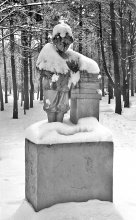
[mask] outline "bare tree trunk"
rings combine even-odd
[[[48,30],[46,30],[45,35],[45,44],[48,43]]]
[[[44,100],[43,99],[43,89],[42,80],[42,76],[40,76],[40,101]]]
[[[29,43],[29,58],[28,56],[29,61],[29,65],[30,79],[30,108],[33,108],[33,105],[34,91],[33,77],[32,74],[33,76],[32,72],[32,57],[30,49],[31,49],[31,46],[32,34],[30,30],[29,40],[28,45]]]
[[[130,37],[129,36],[128,43],[128,63],[127,72],[127,76],[126,91],[126,102],[124,106],[125,107],[130,107],[129,98],[129,89],[130,79],[129,81],[131,73],[132,69],[131,70],[132,64],[132,48],[131,41],[131,37]],[[132,16],[131,11],[127,12],[129,13],[129,35],[131,36],[131,16]]]
[[[12,77],[9,77],[8,82],[9,93],[11,96],[12,90],[12,85],[11,80],[12,82]]]
[[[127,38],[126,31],[126,19],[124,22],[123,14],[124,16],[124,12],[126,7],[123,0],[122,0],[120,4],[119,12],[120,18],[120,29],[121,39],[120,37],[121,43],[121,67],[123,75],[123,94],[124,108],[126,105],[126,99],[127,83],[127,74],[126,63],[127,51],[126,46],[127,48],[127,43],[126,36]]]
[[[40,93],[40,101],[44,100],[43,99],[43,87],[42,80],[42,76],[40,74],[40,89],[39,87]],[[40,49],[42,49],[42,35],[40,38]]]
[[[10,22],[10,44],[11,60],[11,65],[12,73],[13,89],[13,98],[14,96],[13,103],[13,119],[17,119],[18,117],[18,109],[17,90],[16,76],[15,61],[14,54],[15,44],[14,39],[14,35],[13,30],[14,32],[13,24],[13,20],[11,17]]]
[[[99,28],[97,28],[97,43],[98,57],[98,61],[97,61],[100,68],[101,70],[101,53],[100,48],[101,50],[100,45],[100,39],[99,41],[100,33]]]
[[[34,94],[34,86],[32,76],[32,57],[33,56],[29,55],[29,62],[30,76],[30,108],[33,108],[33,104]]]
[[[104,97],[105,96],[104,87],[105,84],[104,79],[104,71],[102,71],[102,79],[101,77],[102,83],[102,96]]]
[[[113,87],[111,85],[109,79],[108,82],[108,104],[112,103],[111,102],[111,98],[112,100],[114,96],[113,95]]]
[[[114,83],[110,74],[108,71],[105,57],[104,46],[103,38],[102,27],[101,12],[102,14],[101,8],[101,4],[99,1],[98,5],[99,11],[99,30],[100,36],[101,46],[101,50],[103,63],[103,67],[106,74],[109,79],[112,86],[114,86]]]
[[[23,48],[21,51],[21,106],[23,106],[24,96],[24,70],[23,66],[24,62],[23,63],[24,56],[23,58],[24,53],[23,52]],[[22,40],[23,42],[22,36],[22,32],[21,34],[21,45],[23,45],[23,43]]]
[[[129,108],[130,107],[129,96],[129,86],[130,88],[129,84],[130,79],[129,81],[130,78],[130,75],[128,71],[127,76],[126,89],[126,98],[124,106],[125,107]]]
[[[85,36],[86,40],[85,45],[85,53],[88,58],[88,42],[87,44],[88,40],[88,33],[89,35],[87,28],[85,31]]]
[[[23,105],[24,97],[24,77],[23,70],[23,66],[21,66],[21,107]]]
[[[24,109],[29,109],[29,93],[28,78],[28,39],[27,32],[28,31],[24,30],[22,32],[22,42],[23,46],[22,44],[23,48],[23,60],[24,76]]]
[[[39,85],[38,83],[37,95],[37,101],[39,98]]]
[[[83,54],[82,53],[82,28],[83,24],[82,17],[82,5],[80,2],[79,11],[79,53]]]
[[[131,72],[131,96],[134,96],[134,74],[133,63],[132,61]]]
[[[135,80],[135,94],[136,92],[136,78]]]
[[[118,52],[117,41],[116,30],[115,17],[115,13],[114,2],[112,1],[110,1],[110,10],[111,26],[111,33],[112,31],[111,37],[112,37],[111,41],[113,56],[114,64],[114,68],[115,84],[115,92],[116,102],[115,109],[115,113],[121,114],[122,110],[121,101],[121,96],[120,79],[119,62],[119,57]]]
[[[4,107],[3,96],[2,86],[1,81],[1,76],[0,78],[0,99],[1,107],[1,111],[4,111]]]
[[[111,102],[111,99],[113,99],[113,86],[111,84],[109,78],[108,81],[108,104],[112,103]],[[108,40],[109,40],[108,44],[109,44],[108,56],[109,62],[109,64],[108,69],[110,74],[111,70],[111,36],[110,35]]]
[[[2,46],[3,56],[4,70],[4,74],[5,88],[5,103],[8,103],[8,98],[7,93],[8,85],[7,87],[8,83],[7,73],[6,62],[5,49],[3,35],[3,28],[1,29],[2,37]]]
[[[132,17],[132,13],[131,11],[127,12],[129,13],[129,36],[130,34],[129,43],[130,53],[129,62],[129,66],[131,78],[131,96],[134,96],[134,83],[135,85],[134,76],[134,63],[132,57],[136,56],[134,54],[135,40],[136,32],[134,23]]]

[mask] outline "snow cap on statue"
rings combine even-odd
[[[70,27],[70,26],[63,22],[64,23],[57,24],[53,29],[53,33],[52,37],[54,38],[58,35],[63,38],[64,37],[67,35],[69,35],[73,41],[73,36],[72,31]]]

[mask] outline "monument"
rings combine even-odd
[[[73,35],[70,27],[63,23],[55,26],[53,30],[53,42],[45,45],[39,55],[37,62],[37,67],[43,77],[44,99],[44,109],[47,113],[48,121],[41,121],[31,126],[27,129],[25,147],[26,173],[26,199],[33,205],[35,212],[58,203],[75,202],[82,202],[94,199],[98,199],[104,201],[112,201],[113,189],[113,147],[112,136],[109,130],[101,125],[98,121],[99,119],[99,100],[100,98],[98,93],[99,85],[98,74],[99,76],[99,67],[95,61],[79,53],[69,49],[69,45],[73,42]],[[66,120],[64,116],[70,108],[70,120]],[[69,105],[69,90],[71,90],[71,101]]]

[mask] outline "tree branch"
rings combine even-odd
[[[4,11],[14,8],[16,8],[21,7],[19,8],[31,6],[36,6],[40,5],[40,6],[44,5],[53,4],[63,4],[68,2],[66,1],[61,1],[57,0],[59,1],[52,1],[42,2],[30,3],[22,5],[23,4],[16,4],[6,7],[1,10],[0,9],[0,13],[4,12]]]
[[[7,0],[6,1],[0,4],[0,8],[1,7],[7,2],[9,1]]]
[[[11,35],[11,33],[7,35],[2,37],[1,39],[0,37],[0,41],[1,41]],[[17,29],[13,31],[12,34],[16,32],[17,31],[19,30]]]
[[[15,11],[14,8],[11,12],[2,19],[0,20],[0,24],[13,13]]]

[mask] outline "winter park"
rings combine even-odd
[[[0,71],[0,207],[0,220],[132,220],[136,219],[136,136],[136,82],[135,41],[136,3],[132,0],[86,1],[82,0],[70,1],[55,0],[51,1],[12,1],[0,1]]]

